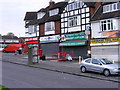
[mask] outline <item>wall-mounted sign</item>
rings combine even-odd
[[[26,38],[25,41],[33,41],[38,40],[38,37],[33,37],[35,38]]]
[[[59,35],[53,35],[55,36],[50,36],[40,37],[40,43],[44,43],[53,42],[58,42],[60,37]]]
[[[87,45],[87,41],[74,41],[72,42],[64,42],[59,44],[59,46],[76,46]]]
[[[70,34],[62,35],[61,37],[61,41],[74,40],[86,39],[86,35],[85,32],[80,32],[82,33]]]
[[[5,41],[7,43],[12,43],[13,42],[18,43],[20,41],[18,40],[3,40],[3,43]]]
[[[108,38],[104,39],[97,39],[91,40],[91,45],[90,43],[91,46],[102,45],[115,45],[120,43],[120,38]]]
[[[105,32],[101,34],[101,37],[106,37],[110,38],[111,37],[119,37],[120,35],[120,31],[114,31],[110,32]]]

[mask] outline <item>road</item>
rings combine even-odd
[[[101,80],[90,78],[77,76],[63,73],[51,71],[38,68],[35,68],[21,65],[9,63],[7,62],[3,62],[2,65],[2,84],[10,88],[118,88],[119,84],[115,82],[105,81],[106,80]]]

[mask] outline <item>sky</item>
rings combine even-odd
[[[24,28],[25,24],[24,19],[26,12],[38,11],[39,10],[42,8],[44,8],[49,5],[49,1],[51,0],[0,0],[0,34],[5,35],[10,32],[14,33],[16,36],[20,37],[24,37],[25,35],[25,26]],[[54,3],[58,2],[63,1],[65,0],[52,0],[56,2]]]

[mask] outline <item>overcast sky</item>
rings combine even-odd
[[[0,34],[5,35],[9,32],[13,32],[16,36],[25,36],[24,20],[25,14],[26,12],[37,11],[41,9],[42,8],[44,8],[49,5],[49,1],[51,0],[0,0]],[[64,1],[65,0],[52,0],[56,2]]]

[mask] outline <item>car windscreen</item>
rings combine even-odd
[[[102,60],[101,58],[101,62],[104,64],[114,64],[112,62],[108,60],[103,58]]]

